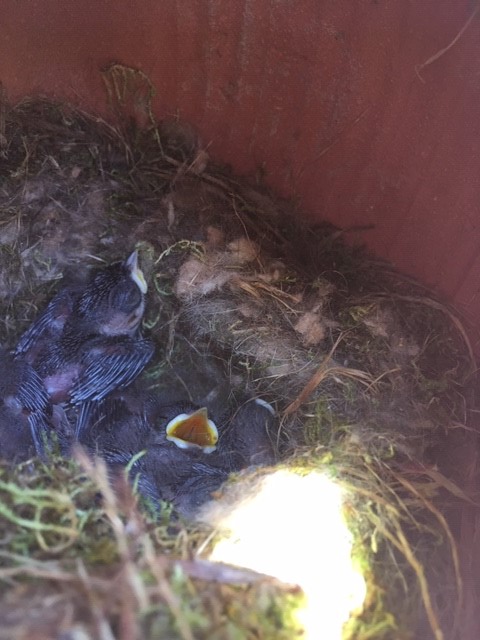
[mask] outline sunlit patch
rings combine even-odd
[[[214,422],[208,419],[207,408],[202,408],[191,414],[181,414],[169,422],[166,427],[167,440],[171,441],[181,448],[198,448],[202,449],[204,453],[212,453],[216,448],[216,444],[218,440],[218,431]]]
[[[342,628],[349,618],[353,610],[361,608],[366,594],[366,586],[363,577],[352,565],[352,537],[346,525],[342,511],[343,492],[339,485],[321,473],[313,472],[303,475],[284,470],[279,470],[252,481],[246,481],[244,488],[238,483],[225,493],[224,497],[207,507],[201,518],[219,528],[230,531],[226,537],[218,542],[209,559],[244,567],[273,576],[287,583],[300,585],[305,594],[305,606],[296,613],[305,631],[304,638],[311,640],[341,640]]]

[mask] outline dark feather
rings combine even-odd
[[[137,477],[139,491],[157,504],[161,501],[171,502],[179,513],[188,519],[194,517],[197,511],[228,478],[230,473],[254,464],[271,464],[275,458],[272,444],[279,424],[270,407],[251,399],[236,409],[226,407],[220,416],[210,415],[217,425],[220,437],[217,448],[214,452],[207,454],[198,449],[181,449],[166,439],[166,425],[179,414],[194,412],[198,407],[186,401],[175,402],[167,395],[149,394],[133,387],[98,402],[93,402],[85,410],[86,419],[80,441],[91,453],[103,457],[111,469],[118,470],[128,465],[139,451],[145,452],[132,466],[130,478]]]
[[[78,405],[103,398],[116,389],[128,386],[141,372],[153,355],[153,344],[139,335],[139,328],[144,308],[144,294],[143,277],[138,268],[136,251],[127,260],[115,263],[90,273],[86,279],[64,286],[54,297],[32,325],[22,336],[15,350],[17,357],[21,356],[34,367],[45,387],[44,391],[37,394],[38,403],[48,401]],[[85,414],[87,408],[83,407],[78,414],[77,433],[88,420]],[[26,400],[31,403],[34,399],[34,390],[27,385],[23,391]]]
[[[24,355],[28,353],[30,362],[35,359],[44,341],[53,341],[58,340],[64,328],[66,321],[71,315],[75,300],[78,295],[74,288],[69,287],[65,287],[58,292],[32,324],[24,333],[21,337],[16,347],[15,352],[16,355]]]
[[[33,443],[37,454],[43,456],[45,452],[44,445],[51,428],[51,420],[52,410],[49,399],[40,377],[30,365],[20,356],[16,357],[4,350],[0,350],[0,370],[2,374],[0,380],[0,427],[1,435],[0,440],[3,449],[0,454],[6,457],[16,447],[15,458],[22,459],[28,458],[31,453],[31,444]]]
[[[108,339],[103,337],[94,339],[84,345],[85,353],[82,359],[83,370],[71,390],[70,395],[71,403],[76,404],[92,400],[100,400],[116,389],[128,386],[141,372],[150,360],[154,352],[154,347],[152,342],[146,339],[133,339],[128,337]]]

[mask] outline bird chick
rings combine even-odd
[[[110,397],[99,403],[90,403],[82,418],[85,424],[80,442],[92,453],[104,458],[112,470],[118,471],[129,465],[141,493],[155,504],[162,500],[172,503],[179,514],[188,519],[194,518],[197,511],[228,478],[231,473],[252,465],[272,464],[275,458],[271,444],[273,426],[276,421],[272,407],[260,399],[245,402],[237,411],[226,410],[223,415],[210,418],[205,407],[200,408],[185,401],[175,401],[160,395],[139,394],[130,389],[117,398]]]
[[[22,356],[33,366],[43,381],[49,398],[55,404],[68,402],[74,405],[102,399],[115,389],[127,387],[140,373],[153,355],[154,348],[150,340],[143,338],[139,332],[145,306],[146,283],[138,264],[138,256],[136,250],[125,261],[112,264],[91,274],[84,286],[67,286],[60,290],[47,306],[44,311],[20,339],[15,351],[16,356]]]
[[[142,272],[138,265],[138,254],[135,250],[125,261],[114,263],[93,273],[87,285],[74,305],[72,319],[76,329],[86,333],[95,333],[106,336],[134,335],[138,329],[144,313],[147,285]]]
[[[47,394],[41,379],[34,369],[22,358],[15,358],[3,348],[0,351],[0,369],[2,373],[0,377],[0,456],[4,459],[10,461],[20,461],[25,460],[35,454],[43,456],[46,437],[51,429],[52,411]]]
[[[215,417],[215,422],[208,420],[206,408],[197,409],[193,406],[171,405],[161,408],[150,424],[151,431],[145,455],[139,461],[139,467],[150,491],[154,488],[162,500],[172,503],[179,514],[186,519],[195,519],[201,507],[210,500],[228,479],[230,474],[251,466],[270,465],[274,463],[275,457],[272,444],[274,427],[276,423],[275,412],[269,404],[259,399],[245,401],[236,411],[227,410],[220,416]],[[204,445],[203,438],[211,436],[206,430],[208,422],[216,425],[215,433],[219,435],[215,448]],[[175,437],[171,437],[171,426],[176,427]],[[149,497],[154,498],[155,494],[148,493]],[[199,421],[201,427],[195,429]],[[172,414],[178,412],[173,419]]]
[[[82,418],[85,425],[80,440],[89,452],[104,459],[114,475],[122,471],[128,464],[131,477],[136,483],[141,495],[146,498],[158,509],[161,501],[170,502],[179,514],[186,518],[192,518],[195,512],[227,479],[230,471],[228,460],[214,454],[206,454],[198,444],[191,447],[180,446],[168,439],[166,427],[182,416],[196,415],[197,408],[182,402],[164,405],[158,398],[143,396],[143,410],[138,406],[138,398],[134,398],[132,393],[126,392],[123,399],[110,397],[102,401],[85,405]]]
[[[253,398],[244,402],[232,417],[229,427],[224,432],[221,446],[224,451],[234,451],[237,458],[237,466],[241,469],[252,466],[266,466],[274,464],[276,459],[274,444],[278,434],[278,420],[274,408],[262,398]]]
[[[164,395],[147,393],[132,387],[123,392],[117,392],[101,402],[84,403],[81,408],[82,435],[79,442],[90,450],[103,457],[108,462],[115,464],[128,463],[132,457],[142,450],[147,450],[152,447],[163,447],[173,452],[184,451],[192,460],[208,457],[213,465],[219,456],[211,455],[216,448],[215,444],[218,439],[218,432],[215,422],[211,420],[205,407],[199,408],[187,401],[174,401]]]

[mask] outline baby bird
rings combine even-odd
[[[207,420],[206,409],[197,410],[193,407],[181,407],[182,413],[173,418],[169,417],[181,408],[172,406],[162,411],[164,420],[154,422],[145,456],[139,460],[138,468],[140,476],[147,480],[146,488],[151,499],[156,497],[151,492],[153,487],[160,499],[172,503],[179,514],[186,519],[195,519],[200,507],[212,498],[214,493],[219,490],[230,474],[251,466],[274,464],[275,458],[272,443],[276,421],[273,408],[263,400],[253,399],[247,401],[232,415],[225,414],[216,419],[218,426],[218,441],[214,451],[198,443],[194,427],[201,414]],[[175,438],[170,437],[172,425],[175,430]],[[198,433],[205,434],[205,426],[201,426]],[[191,418],[195,418],[192,427]],[[140,482],[139,489],[144,490]]]
[[[192,458],[201,458],[207,457],[214,461],[218,455],[208,455],[217,449],[218,431],[216,425],[208,416],[207,409],[198,407],[189,402],[173,400],[165,395],[146,393],[131,387],[127,390],[115,393],[101,402],[92,402],[82,405],[79,418],[82,423],[82,435],[79,442],[111,464],[127,464],[134,455],[153,446],[162,446],[175,453],[185,451]]]
[[[138,376],[153,355],[154,348],[150,340],[143,338],[140,333],[140,324],[143,316],[147,286],[142,272],[138,266],[138,256],[136,250],[125,261],[115,263],[92,273],[84,286],[75,285],[61,289],[34,323],[22,336],[15,350],[16,357],[24,357],[34,368],[42,379],[51,402],[55,404],[68,402],[74,405],[102,399],[115,389],[126,387]]]
[[[36,453],[43,457],[45,439],[50,431],[52,414],[48,396],[41,379],[34,369],[23,358],[15,358],[3,348],[0,351],[0,429],[0,457],[10,461],[19,461],[27,459]]]
[[[266,466],[274,464],[276,459],[274,444],[277,438],[279,425],[274,408],[261,398],[253,398],[244,402],[233,416],[228,427],[223,434],[221,446],[224,451],[236,452],[237,466],[241,469],[253,466]]]
[[[89,405],[84,418],[85,428],[80,442],[92,453],[104,458],[113,471],[121,470],[139,453],[144,452],[131,466],[132,475],[137,478],[140,493],[157,505],[160,500],[170,502],[184,518],[194,518],[197,511],[228,478],[230,473],[255,464],[272,464],[275,458],[271,441],[275,419],[273,409],[263,401],[249,400],[231,416],[226,413],[212,421],[205,407],[199,408],[187,402],[174,402],[162,396],[141,396],[127,390],[121,399],[109,397],[102,402]]]

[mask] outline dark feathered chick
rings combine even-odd
[[[94,333],[107,336],[134,335],[138,328],[142,319],[145,305],[144,297],[147,290],[147,286],[143,274],[138,265],[138,255],[135,250],[125,261],[115,263],[93,273],[85,288],[74,304],[72,316],[72,322],[76,329],[84,333]]]
[[[274,443],[278,435],[278,419],[272,406],[261,398],[254,398],[246,401],[240,406],[231,419],[227,427],[224,431],[220,445],[223,451],[234,452],[237,466],[241,468],[252,466],[267,466],[273,464],[276,460]]]
[[[211,446],[200,446],[206,430],[206,424],[200,426],[200,444],[194,430],[199,418],[201,422],[207,419],[207,409],[183,405],[169,405],[160,409],[149,425],[150,429],[145,456],[138,461],[141,474],[147,480],[146,489],[157,491],[160,498],[172,503],[184,518],[194,518],[199,508],[213,496],[232,473],[253,465],[268,465],[274,463],[275,457],[272,443],[276,421],[273,408],[263,401],[254,399],[247,401],[231,416],[227,410],[213,422],[219,437],[213,452]],[[194,419],[191,428],[192,415]],[[171,437],[172,430],[175,437]]]
[[[193,457],[185,450],[157,446],[149,448],[143,458],[139,460],[138,469],[140,476],[139,489],[154,502],[159,499],[171,503],[180,515],[188,519],[193,519],[201,506],[213,498],[214,493],[226,482],[231,472],[227,465],[222,466],[218,457],[215,465],[210,459]]]
[[[144,452],[131,467],[133,476],[137,476],[140,492],[154,501],[164,500],[172,503],[181,515],[191,518],[202,504],[211,498],[213,492],[219,489],[231,472],[237,471],[253,464],[270,464],[275,461],[271,443],[275,419],[272,408],[262,401],[251,400],[245,403],[230,417],[228,411],[211,421],[206,410],[186,402],[173,402],[166,397],[134,393],[128,389],[121,399],[108,398],[102,402],[84,405],[83,418],[85,425],[81,441],[89,451],[104,458],[113,470],[123,468],[139,453]],[[218,437],[218,441],[214,445],[204,440]]]
[[[51,428],[53,416],[48,396],[41,379],[34,369],[23,359],[14,357],[4,349],[0,349],[0,457],[12,461],[25,460],[35,454],[43,455],[45,439]]]
[[[20,339],[15,351],[16,355],[25,357],[33,366],[43,381],[49,397],[54,404],[69,402],[76,405],[89,401],[102,399],[115,389],[127,387],[140,373],[153,355],[153,343],[141,337],[139,329],[145,306],[146,283],[138,264],[137,252],[133,252],[124,262],[118,262],[92,273],[84,286],[68,286],[60,290],[39,317]]]
[[[242,469],[249,466],[272,464],[275,460],[273,442],[277,436],[275,432],[277,421],[273,407],[261,399],[248,399],[235,409],[225,408],[220,415],[214,415],[213,420],[209,419],[209,413],[206,407],[199,408],[191,403],[183,402],[163,404],[161,397],[149,399],[145,415],[150,428],[149,445],[164,445],[169,442],[184,450],[190,457],[200,454],[200,458],[212,465],[219,465],[230,471]]]
[[[83,407],[83,421],[85,426],[80,441],[90,452],[104,458],[113,472],[119,472],[130,463],[130,477],[136,480],[140,493],[158,507],[160,500],[170,502],[183,517],[192,517],[196,509],[209,499],[229,476],[229,461],[216,454],[204,453],[198,445],[188,449],[182,448],[167,440],[166,426],[179,415],[196,412],[197,408],[182,402],[159,407],[158,399],[144,396],[143,409],[138,410],[137,399],[131,400],[132,394],[126,393],[127,399],[108,398],[101,402],[89,403]],[[132,464],[132,460],[140,451],[144,453]]]
[[[139,451],[162,446],[167,450],[180,454],[185,453],[189,460],[208,458],[213,465],[219,457],[218,450],[214,453],[218,432],[215,424],[208,416],[207,410],[183,401],[175,402],[162,396],[146,393],[132,388],[122,392],[118,392],[103,401],[83,403],[79,418],[82,424],[82,434],[79,442],[113,464],[125,464]],[[171,425],[185,426],[185,430],[173,438]]]

